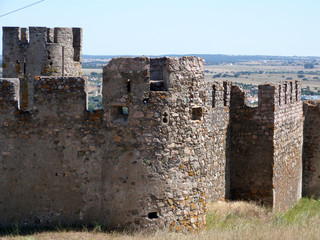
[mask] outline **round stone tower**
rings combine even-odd
[[[197,230],[205,228],[206,220],[206,167],[210,162],[205,155],[212,146],[210,138],[212,123],[212,92],[204,80],[204,61],[196,57],[170,58],[152,58],[140,57],[138,58],[116,58],[103,68],[103,98],[104,120],[109,130],[106,137],[108,141],[104,165],[101,169],[105,179],[104,186],[103,206],[107,224],[115,227],[132,226],[133,228],[168,227],[172,230]]]

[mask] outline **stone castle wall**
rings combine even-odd
[[[229,186],[230,182],[229,169],[229,155],[227,151],[229,142],[228,136],[228,132],[230,113],[231,82],[223,81],[225,82],[215,82],[208,87],[212,90],[212,109],[210,113],[210,118],[213,119],[211,129],[207,129],[210,133],[209,143],[212,148],[205,153],[208,161],[212,163],[207,165],[207,185],[208,197],[211,201],[224,200],[229,198]]]
[[[207,160],[200,149],[210,147],[205,145],[209,134],[204,130],[212,124],[206,110],[211,107],[209,97],[204,84],[204,61],[197,58],[184,57],[179,59],[175,58],[152,59],[144,58],[121,58],[113,59],[104,69],[104,82],[103,87],[105,119],[108,127],[108,149],[106,153],[109,164],[106,174],[116,176],[106,182],[106,194],[113,196],[104,203],[110,216],[110,224],[118,225],[138,223],[143,226],[169,225],[173,230],[192,229],[196,230],[205,227],[206,188],[201,179],[205,179]],[[123,203],[120,209],[118,203]],[[126,215],[126,222],[122,219]]]
[[[274,138],[273,142],[274,146],[273,175],[273,208],[276,210],[281,210],[286,209],[294,205],[302,196],[302,156],[303,134],[303,124],[304,120],[301,97],[301,86],[299,81],[285,81],[276,85],[274,120]]]
[[[94,222],[115,228],[143,229],[167,227],[174,231],[187,230],[194,231],[205,228],[206,202],[227,199],[249,199],[271,205],[278,210],[293,204],[300,197],[301,163],[301,124],[300,111],[301,101],[288,98],[290,102],[282,105],[276,90],[288,82],[277,85],[264,85],[259,87],[260,105],[255,108],[249,108],[244,104],[245,96],[242,90],[226,82],[204,83],[203,78],[204,61],[194,57],[153,59],[142,58],[114,58],[104,69],[103,100],[103,110],[87,112],[86,80],[82,78],[36,77],[34,83],[34,108],[32,112],[19,110],[19,79],[2,79],[0,86],[1,93],[0,138],[1,185],[0,208],[2,215],[0,227],[13,225],[37,227],[46,226],[80,224],[90,225]],[[274,144],[285,145],[278,150]]]
[[[3,27],[3,63],[2,65],[4,78],[20,78],[21,82],[21,107],[26,110],[32,108],[31,104],[34,101],[29,97],[33,96],[33,80],[35,76],[81,76],[82,69],[81,64],[82,32],[82,28],[56,28],[52,29],[44,27],[29,27],[29,29],[17,27]]]
[[[215,83],[215,92],[211,84],[204,83],[204,60],[192,57],[151,59],[143,57],[113,59],[104,69],[103,98],[103,110],[92,112],[86,111],[86,79],[72,77],[36,77],[34,81],[33,112],[18,110],[19,89],[17,80],[1,80],[3,112],[0,116],[2,126],[0,130],[1,174],[2,183],[0,201],[1,227],[13,224],[24,226],[43,226],[99,223],[116,228],[129,228],[168,227],[173,230],[198,230],[205,227],[206,202],[210,199],[225,199],[225,139],[227,111],[230,84],[222,83]],[[217,132],[222,136],[214,136]],[[218,112],[224,112],[220,117]]]
[[[85,116],[86,103],[85,80],[81,78],[57,78],[42,77],[35,80],[34,103],[34,112],[25,112],[15,108],[16,102],[5,107],[11,112],[0,116],[1,121],[0,136],[1,154],[0,158],[1,186],[0,208],[1,214],[1,227],[15,224],[26,227],[64,225],[75,223],[91,224],[99,214],[100,206],[98,197],[101,190],[100,162],[103,156],[100,149],[92,148],[102,142],[94,121]],[[11,83],[7,86],[13,90],[17,83]],[[1,80],[1,86],[5,85],[7,80]],[[6,96],[13,98],[12,91]]]
[[[320,183],[319,179],[320,173],[320,130],[319,126],[320,122],[320,102],[304,102],[304,114],[305,118],[304,125],[303,153],[303,195],[305,196],[319,198],[320,196]]]
[[[39,27],[21,28],[4,27],[3,74],[5,78],[0,80],[0,178],[2,183],[0,187],[0,228],[12,225],[35,227],[78,224],[89,225],[94,222],[114,228],[144,229],[165,227],[175,231],[186,230],[194,231],[205,228],[206,202],[228,199],[239,199],[252,200],[282,210],[291,206],[301,197],[302,185],[302,145],[304,136],[304,159],[303,192],[309,196],[318,194],[318,155],[317,143],[319,136],[316,126],[319,113],[317,105],[305,104],[305,122],[302,114],[301,87],[299,82],[289,81],[259,86],[259,103],[257,107],[247,107],[245,91],[229,82],[204,82],[204,60],[194,57],[170,58],[116,58],[103,68],[103,110],[87,111],[87,81],[81,77],[81,52],[82,30],[78,28],[59,28],[51,29]]]
[[[302,168],[302,143],[303,121],[301,95],[300,91],[301,87],[299,82],[286,81],[275,84],[268,84],[259,86],[259,102],[258,107],[248,107],[246,104],[246,97],[244,92],[237,86],[233,86],[231,97],[230,120],[230,195],[231,199],[243,199],[256,201],[271,206],[276,210],[280,210],[285,209],[294,204],[301,196]]]

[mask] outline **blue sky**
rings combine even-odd
[[[127,54],[138,55],[183,54],[220,54],[275,55],[320,56],[320,0],[314,0],[160,0],[92,0],[88,1],[76,0],[47,0],[31,7],[0,18],[1,26],[13,26],[82,27],[84,32],[83,49],[83,54],[108,55],[123,55]],[[0,0],[0,15],[4,14],[37,1],[38,0]],[[2,50],[2,40],[0,47]],[[2,30],[0,35],[2,39]]]

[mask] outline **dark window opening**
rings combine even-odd
[[[50,54],[52,53],[48,50],[47,51],[47,59],[50,60],[51,58]]]
[[[279,107],[281,104],[281,85],[279,85]]]
[[[158,213],[156,212],[152,212],[148,213],[148,218],[151,219],[159,218],[158,215]]]
[[[284,85],[285,89],[285,104],[287,104],[287,84]]]
[[[198,107],[199,108],[192,108],[192,120],[201,120],[202,116],[202,108]]]
[[[163,115],[163,123],[168,123],[168,114],[165,112]]]
[[[26,75],[26,58],[24,58],[23,71],[25,77]]]
[[[147,104],[149,99],[148,98],[144,98],[146,99],[143,99],[143,103],[146,104]]]
[[[297,100],[298,102],[298,85],[296,82],[295,87],[296,102]]]
[[[127,84],[126,88],[127,86],[127,91],[130,92],[131,92],[131,84],[130,79],[127,79]]]
[[[167,91],[167,90],[164,85],[164,82],[162,81],[150,80],[150,91]]]
[[[111,113],[112,117],[112,122],[115,123],[123,123],[127,122],[128,118],[128,115],[129,111],[127,106],[114,106],[112,109]]]
[[[293,95],[293,86],[291,81],[290,83],[290,103],[292,103],[293,98],[292,93]]]
[[[213,86],[212,89],[212,107],[214,108],[215,107],[215,103],[216,91],[216,86]]]
[[[63,45],[62,48],[62,76],[64,76],[64,64],[65,62],[64,63],[65,59],[65,51],[64,53],[65,49]]]
[[[164,78],[163,73],[163,67],[165,63],[165,60],[162,58],[158,58],[152,59],[151,57],[150,62],[150,79],[153,80],[162,80],[162,82]]]
[[[150,91],[167,91],[167,87],[165,86],[164,79],[164,68],[166,61],[166,59],[164,58],[156,58],[154,59],[150,59]]]
[[[73,30],[73,43],[74,53],[73,60],[77,62],[80,62],[81,54],[81,29],[79,28],[75,28],[71,29]]]
[[[58,29],[56,28],[54,28],[54,32],[53,36],[54,34],[53,41],[55,43],[59,42],[58,41]]]
[[[224,106],[227,106],[227,102],[228,98],[227,100],[228,92],[228,87],[226,82],[223,83],[224,93]]]

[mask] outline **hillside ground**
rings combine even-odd
[[[57,227],[54,231],[40,232],[23,232],[18,228],[13,228],[2,233],[0,239],[13,240],[54,240],[81,239],[100,240],[104,239],[127,240],[167,240],[171,239],[178,240],[227,239],[264,239],[281,240],[286,239],[290,240],[299,239],[319,239],[320,233],[320,201],[313,199],[303,198],[297,205],[285,212],[273,212],[269,209],[245,202],[220,202],[209,204],[207,216],[207,230],[197,233],[178,233],[162,231],[158,231],[153,233],[117,233],[109,232],[97,224],[93,229],[83,228],[79,230],[61,228]]]

